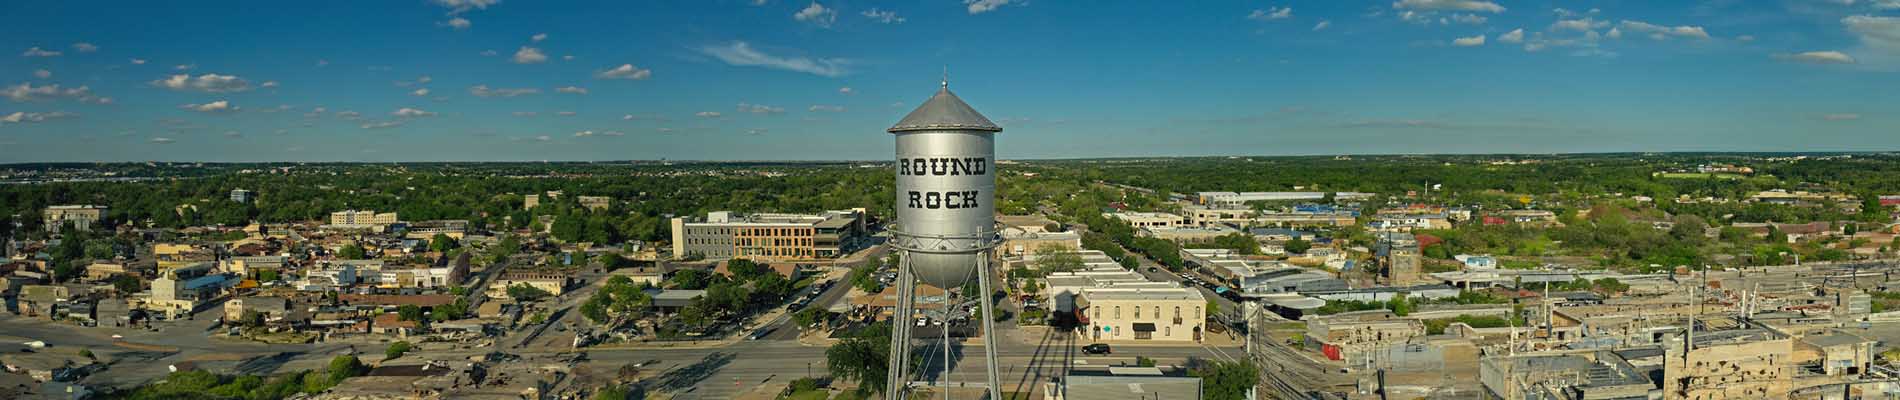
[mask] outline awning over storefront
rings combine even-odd
[[[1133,330],[1136,332],[1152,332],[1156,331],[1155,325],[1152,323],[1133,323]]]

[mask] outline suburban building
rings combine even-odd
[[[1520,224],[1541,225],[1555,224],[1558,218],[1554,212],[1547,210],[1500,210],[1492,213],[1492,216],[1500,218],[1510,223]]]
[[[1678,340],[1670,346],[1664,366],[1664,398],[1712,399],[1721,398],[1762,398],[1786,395],[1792,390],[1792,378],[1796,371],[1793,355],[1795,339],[1787,335],[1749,323],[1725,318],[1704,318],[1699,326],[1706,327],[1689,332],[1685,340]],[[1683,342],[1688,342],[1688,352],[1683,351]]]
[[[611,206],[612,198],[607,196],[578,196],[577,200],[582,207],[591,210],[605,210]]]
[[[1392,232],[1379,235],[1375,250],[1375,259],[1381,269],[1381,277],[1385,284],[1395,286],[1407,286],[1423,282],[1425,277],[1422,272],[1422,253],[1416,238],[1413,234]]]
[[[1157,399],[1203,399],[1201,379],[1197,377],[1163,376],[1157,368],[1144,368],[1153,372],[1124,374],[1117,371],[1137,368],[1114,367],[1108,376],[1069,374],[1059,381],[1045,384],[1044,398],[1054,400],[1134,400]]]
[[[1120,220],[1137,229],[1146,228],[1166,228],[1186,225],[1186,220],[1181,216],[1167,213],[1155,212],[1119,212],[1115,213],[1104,213],[1103,216]]]
[[[260,314],[267,320],[273,320],[283,318],[290,310],[290,303],[288,299],[280,297],[249,296],[237,298],[226,302],[224,306],[225,320],[230,321],[240,321],[248,311]]]
[[[1046,246],[1069,250],[1081,249],[1081,234],[1072,231],[1058,232],[1046,232],[1040,227],[1026,227],[1006,226],[1001,232],[1004,242],[999,248],[1004,256],[1019,256],[1033,254],[1039,249]]]
[[[226,289],[238,283],[225,275],[212,273],[213,263],[201,263],[195,265],[177,268],[161,272],[159,277],[151,281],[150,297],[145,304],[146,310],[174,317],[182,316],[195,310],[209,301],[216,298]]]
[[[1356,225],[1357,215],[1351,211],[1326,210],[1283,212],[1256,212],[1250,209],[1240,208],[1214,208],[1190,205],[1182,208],[1187,223],[1194,226],[1205,227],[1224,225],[1236,227],[1265,226],[1296,227],[1323,227]]]
[[[189,244],[167,243],[153,244],[153,253],[157,263],[158,272],[162,272],[181,267],[203,263],[208,263],[216,261],[216,254],[212,249]]]
[[[1656,385],[1642,367],[1633,364],[1619,353],[1608,351],[1567,351],[1484,358],[1480,364],[1480,380],[1489,398],[1522,399],[1648,399]]]
[[[1198,289],[1176,288],[1107,288],[1084,290],[1078,301],[1079,313],[1084,317],[1082,321],[1090,333],[1088,337],[1096,341],[1199,341],[1206,321],[1206,300]]]
[[[1174,227],[1153,227],[1139,229],[1137,233],[1143,236],[1172,241],[1183,244],[1202,243],[1211,242],[1222,236],[1239,233],[1239,231],[1225,226],[1197,227],[1183,225]]]
[[[1322,354],[1332,360],[1360,360],[1370,352],[1396,344],[1403,344],[1425,336],[1427,331],[1422,321],[1409,319],[1364,319],[1343,315],[1308,319],[1305,337],[1308,347],[1319,349]]]
[[[1192,197],[1195,203],[1203,206],[1233,208],[1245,208],[1249,202],[1268,201],[1317,201],[1325,199],[1327,192],[1200,192]],[[1347,201],[1367,199],[1373,197],[1373,193],[1349,192],[1333,192],[1333,196],[1336,201]]]
[[[241,203],[250,203],[255,197],[256,192],[244,189],[233,189],[230,193],[229,198],[231,201]]]
[[[564,293],[566,288],[571,285],[571,280],[567,274],[559,272],[529,271],[510,271],[504,273],[487,288],[488,294],[492,297],[507,297],[507,288],[518,285],[527,285],[545,291],[554,296],[558,296]]]
[[[746,258],[761,261],[790,261],[828,259],[844,255],[858,247],[864,233],[863,209],[827,212],[816,214],[795,214],[763,213],[743,215],[725,211],[711,212],[703,219],[675,218],[671,220],[673,250],[675,258],[695,254],[711,260]]]
[[[58,205],[47,207],[43,212],[43,220],[45,230],[52,233],[59,233],[63,226],[69,225],[74,229],[81,231],[90,231],[94,225],[100,223],[105,217],[108,207],[92,205]]]
[[[354,210],[346,210],[331,213],[329,220],[331,225],[346,227],[370,227],[391,225],[399,222],[398,214],[394,212],[382,213],[366,210],[362,211]]]

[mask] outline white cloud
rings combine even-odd
[[[143,59],[140,59],[134,58],[129,60],[131,64],[136,65],[142,65],[147,63],[147,60]]]
[[[499,54],[497,51],[490,49],[491,50],[486,50],[480,53],[480,55],[485,56],[495,56]]]
[[[21,54],[25,57],[54,57],[62,55],[63,52],[46,50],[36,46],[30,48]]]
[[[1486,41],[1486,37],[1481,34],[1476,36],[1470,37],[1456,38],[1453,42],[1453,46],[1464,47],[1482,46]]]
[[[850,95],[854,94],[854,90],[850,87],[840,87],[837,92],[843,95]]]
[[[584,95],[588,93],[588,90],[585,88],[573,86],[567,86],[565,87],[560,87],[555,89],[556,93],[573,94],[580,94]]]
[[[1857,35],[1862,43],[1869,46],[1889,51],[1900,52],[1900,17],[1883,17],[1864,15],[1855,15],[1843,18],[1841,21],[1849,31]]]
[[[1313,26],[1311,30],[1314,31],[1319,31],[1328,28],[1331,24],[1329,20],[1322,20]]]
[[[42,122],[50,120],[76,117],[76,114],[60,111],[42,113],[14,112],[6,115],[0,116],[0,124],[35,123]]]
[[[718,118],[722,116],[722,114],[718,112],[710,111],[704,111],[693,114],[697,117],[706,118]]]
[[[968,13],[974,15],[996,10],[1001,7],[1011,3],[1015,0],[964,0]]]
[[[625,133],[617,131],[606,131],[601,133],[602,135],[616,137],[625,135]]]
[[[1284,19],[1291,17],[1292,7],[1269,7],[1269,9],[1254,9],[1247,17],[1247,19],[1262,21],[1266,21]]]
[[[794,19],[798,21],[810,23],[817,26],[829,28],[835,21],[837,13],[836,10],[827,8],[819,3],[814,2],[794,14]]]
[[[153,86],[180,91],[197,91],[211,93],[227,93],[247,91],[251,89],[250,83],[243,78],[231,75],[222,75],[211,73],[192,77],[188,74],[173,75],[168,78],[150,82]]]
[[[560,111],[556,112],[557,117],[558,116],[573,116],[577,115],[577,113],[573,111]]]
[[[1591,31],[1609,26],[1609,21],[1601,21],[1588,17],[1581,19],[1567,20],[1557,20],[1551,27],[1551,31],[1579,31],[1577,32]]]
[[[415,118],[436,116],[438,113],[407,107],[403,107],[391,113],[392,116],[403,118]]]
[[[485,9],[488,7],[501,2],[501,0],[432,0],[436,4],[451,9],[450,14],[457,14],[475,9]]]
[[[195,69],[196,65],[194,64],[180,64],[174,66],[173,69],[179,71],[187,71]]]
[[[464,30],[469,28],[472,26],[472,22],[465,18],[457,16],[450,19],[439,24],[441,26],[446,26],[456,30]]]
[[[1878,0],[1873,4],[1874,8],[1881,10],[1893,10],[1900,9],[1900,0]]]
[[[157,144],[169,144],[175,142],[175,140],[170,138],[160,137],[154,137],[149,140],[150,143]]]
[[[263,88],[275,88],[279,87],[279,83],[276,81],[266,81],[262,83],[261,82],[260,87]]]
[[[1635,20],[1622,20],[1617,28],[1630,33],[1646,34],[1655,40],[1661,40],[1671,37],[1701,39],[1709,39],[1710,37],[1702,27],[1696,26],[1678,26],[1672,27],[1657,25]]]
[[[699,49],[700,52],[715,58],[730,65],[741,66],[753,66],[807,73],[829,77],[836,77],[846,74],[845,65],[849,64],[848,60],[833,58],[784,57],[767,54],[752,48],[746,41],[735,41],[727,45],[719,46],[706,46]]]
[[[536,48],[525,46],[521,46],[512,58],[512,62],[519,64],[531,64],[542,63],[547,60],[547,56],[540,50]]]
[[[531,42],[540,42],[546,40],[549,34],[543,33],[538,33],[531,36]]]
[[[4,91],[0,91],[1,95],[14,102],[23,102],[62,99],[75,99],[82,102],[105,104],[111,102],[111,98],[99,97],[94,95],[87,86],[64,88],[57,84],[52,84],[36,86],[29,82],[7,87]]]
[[[411,95],[414,96],[420,97],[429,95],[431,89],[425,88],[420,88],[411,92]]]
[[[73,43],[72,48],[79,53],[89,53],[97,51],[99,47],[93,44],[86,42]]]
[[[518,111],[516,112],[512,112],[512,115],[518,117],[532,117],[537,115],[537,112],[529,111]]]
[[[1837,51],[1811,51],[1793,54],[1776,54],[1775,58],[1797,62],[1812,64],[1853,64],[1857,61],[1852,57],[1844,53]]]
[[[361,114],[357,112],[353,111],[345,110],[347,111],[342,111],[335,114],[339,119],[345,120],[349,120],[353,121],[361,118]]]
[[[1741,35],[1736,37],[1736,40],[1743,42],[1751,42],[1755,40],[1755,37],[1752,35]]]
[[[1827,114],[1822,116],[1822,119],[1830,121],[1844,121],[1859,120],[1862,116],[1857,113],[1834,113],[1832,114]]]
[[[1618,28],[1611,28],[1606,34],[1606,36],[1611,39],[1620,39],[1622,36],[1622,31]]]
[[[622,65],[595,73],[595,77],[599,79],[612,79],[641,80],[648,79],[651,75],[650,69],[642,69],[630,64],[622,64]]]
[[[537,141],[546,142],[551,140],[551,137],[546,135],[541,135],[533,138],[533,139]]]
[[[1400,0],[1392,3],[1392,7],[1396,9],[1402,9],[1428,11],[1457,11],[1499,13],[1505,11],[1505,7],[1489,1],[1469,0]]]
[[[654,129],[657,130],[655,131],[662,133],[670,133],[674,131],[674,129],[672,128],[663,127],[659,127]]]
[[[839,105],[813,105],[809,107],[808,111],[813,112],[842,112],[846,111],[846,107]]]
[[[595,135],[595,132],[590,130],[586,130],[582,131],[576,132],[572,135],[575,137],[590,137]]]
[[[402,126],[407,122],[403,120],[389,120],[391,121],[373,122],[367,122],[360,125],[361,129],[371,130],[393,128]]]
[[[907,20],[903,17],[898,15],[893,11],[884,11],[874,7],[864,11],[860,14],[874,21],[885,24],[901,24]]]
[[[496,88],[492,89],[486,85],[477,85],[469,88],[469,94],[479,97],[514,97],[523,95],[538,94],[541,90],[533,88]]]
[[[46,79],[52,77],[52,72],[48,70],[44,69],[40,69],[33,72],[34,76],[41,79]]]
[[[1487,17],[1475,14],[1453,14],[1450,19],[1454,22],[1476,25],[1481,25],[1488,21]]]
[[[1511,43],[1513,44],[1522,42],[1524,38],[1524,31],[1520,28],[1503,34],[1498,37],[1497,41],[1503,43]]]
[[[775,114],[784,112],[783,108],[757,104],[751,104],[742,102],[737,105],[737,110],[740,112],[759,114]]]
[[[217,101],[200,104],[186,104],[181,106],[181,108],[202,113],[225,113],[238,111],[240,108],[231,104],[225,100],[219,100]]]
[[[761,135],[767,133],[769,129],[759,128],[755,128],[751,129],[748,129],[746,133],[749,135]]]
[[[420,84],[424,84],[428,83],[432,81],[431,77],[427,75],[423,75],[418,77],[415,83]]]

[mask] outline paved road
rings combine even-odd
[[[678,392],[677,399],[726,399],[761,385],[787,382],[805,376],[808,367],[813,375],[825,376],[824,348],[803,346],[795,342],[761,340],[744,342],[718,349],[590,350],[588,366],[597,370],[614,370],[625,364],[658,360],[649,368],[663,371],[646,381],[654,387]],[[1242,354],[1239,348],[1213,348],[1198,346],[1116,346],[1114,355],[1084,355],[1072,335],[1048,335],[1035,344],[1025,344],[1010,339],[998,344],[1000,374],[1005,387],[1026,385],[1032,390],[1050,379],[1078,369],[1100,369],[1115,365],[1133,365],[1137,356],[1151,357],[1162,365],[1184,364],[1189,357],[1226,360],[1234,360]],[[956,344],[951,345],[952,368],[948,376],[942,373],[942,348],[923,341],[917,341],[928,367],[914,376],[914,380],[928,382],[981,382],[985,379],[981,348]]]

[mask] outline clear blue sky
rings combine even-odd
[[[736,159],[886,159],[893,145],[884,129],[934,92],[946,65],[953,91],[1006,128],[997,142],[1002,156],[1016,158],[1207,155],[1661,151],[1899,150],[1900,0],[1532,1],[1427,0],[1333,1],[1007,1],[1003,0],[586,2],[506,0],[408,0],[285,2],[204,1],[152,2],[71,0],[0,2],[0,162],[75,161],[301,161]]]

